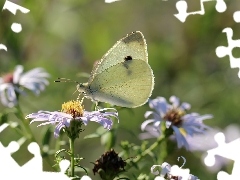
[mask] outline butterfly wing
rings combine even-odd
[[[98,74],[100,74],[107,69],[122,62],[124,62],[126,57],[131,56],[132,59],[136,59],[142,60],[148,63],[147,45],[143,35],[140,31],[136,31],[129,34],[125,37],[120,40],[107,52],[93,69],[91,73],[91,75],[88,82],[90,84]]]
[[[154,84],[154,78],[152,70],[148,63],[144,60],[138,59],[134,59],[118,63],[102,70],[101,73],[95,74],[94,78],[90,84],[88,84],[91,94],[91,98],[96,101],[106,102],[115,105],[133,108],[145,104],[152,92]]]

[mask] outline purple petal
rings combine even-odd
[[[154,109],[159,113],[157,114],[162,115],[166,113],[168,108],[168,104],[165,98],[161,97],[156,97],[158,98],[149,101],[149,104],[150,108]]]
[[[189,146],[185,138],[181,133],[179,130],[179,128],[175,126],[172,126],[173,129],[175,133],[175,137],[177,141],[178,147],[179,148],[181,148],[183,145],[188,151],[189,147]]]
[[[14,84],[18,84],[22,73],[23,71],[23,66],[21,65],[17,65],[13,74],[13,82]]]
[[[100,124],[106,129],[110,130],[113,124],[112,121],[106,118],[94,116],[95,117],[93,117],[90,119],[88,120],[96,122]]]
[[[145,118],[147,118],[155,112],[152,111],[146,111],[146,113],[144,115]]]
[[[61,129],[65,127],[62,123],[60,123],[55,127],[54,134],[55,137],[59,137],[59,132],[60,134]]]
[[[148,124],[154,122],[156,120],[152,119],[151,119],[144,121],[141,125],[141,130],[144,131],[144,130]]]
[[[171,96],[169,100],[172,104],[174,108],[178,108],[180,104],[180,102],[179,98],[178,98],[175,96]]]
[[[155,119],[155,123],[154,121],[153,126],[157,129],[161,128],[159,127],[161,122],[162,121],[156,121]]]
[[[188,103],[185,102],[181,104],[180,108],[184,110],[187,110],[191,109],[191,105]]]
[[[37,126],[37,127],[50,124],[55,124],[51,122],[44,122],[46,123],[42,123]],[[31,121],[30,124],[33,122],[35,121]]]
[[[139,134],[139,138],[142,139],[147,139],[159,137],[161,132],[159,131],[161,130],[157,130],[155,127],[151,126],[146,126],[145,129],[146,132],[142,133]]]

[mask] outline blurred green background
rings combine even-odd
[[[8,11],[2,11],[0,15],[0,43],[7,45],[8,51],[0,50],[0,75],[12,71],[17,64],[22,64],[26,71],[36,67],[43,67],[51,74],[50,85],[37,97],[29,92],[27,97],[20,97],[20,104],[25,115],[40,110],[60,110],[63,102],[77,98],[78,93],[73,94],[76,89],[75,83],[53,83],[59,76],[82,82],[87,82],[87,78],[81,77],[81,73],[90,73],[95,61],[100,59],[115,42],[130,32],[138,30],[144,34],[148,45],[149,63],[155,74],[155,87],[151,99],[161,95],[167,99],[174,94],[183,101],[188,102],[192,105],[192,111],[202,114],[213,114],[215,119],[204,121],[208,126],[224,128],[231,123],[239,124],[239,93],[240,81],[238,77],[238,69],[230,69],[229,57],[220,58],[216,56],[215,50],[219,45],[228,46],[226,34],[221,31],[228,26],[233,29],[233,39],[240,39],[240,25],[234,22],[233,14],[240,6],[240,1],[225,0],[228,9],[223,13],[218,13],[215,9],[215,1],[205,3],[205,15],[199,15],[189,16],[183,24],[172,14],[178,14],[175,5],[177,1],[147,0],[124,0],[109,4],[104,3],[104,0],[43,0],[39,1],[25,0],[15,0],[14,2],[30,10],[29,14],[24,14],[18,11],[15,16]],[[118,135],[118,142],[125,139],[140,144],[137,136],[140,132],[140,126],[144,120],[144,112],[149,109],[147,104],[131,111],[125,110],[120,110],[120,119]],[[84,140],[82,137],[95,131],[99,125],[95,123],[90,123],[76,143],[76,152],[86,158],[82,162],[82,166],[93,167],[89,162],[93,162],[104,152],[104,148],[100,145],[99,139]],[[190,172],[202,179],[216,179],[216,173],[210,172],[202,163],[198,163],[202,153],[192,153],[185,150],[186,149],[177,149],[168,158],[169,164],[177,164],[177,156],[184,156],[187,160],[186,168],[190,168]],[[22,165],[32,157],[25,153],[27,144],[23,145],[18,153],[14,153],[14,157]],[[17,136],[9,129],[0,134],[0,139],[6,147],[11,140],[17,140]],[[194,1],[188,0],[188,11],[198,11],[200,7],[200,0]],[[10,29],[13,22],[22,23],[23,31],[17,34]],[[36,123],[30,126],[36,133],[37,139],[41,140],[41,135],[47,127],[36,128]],[[90,100],[85,100],[85,109],[90,111],[91,105]],[[239,48],[235,48],[233,52],[234,57],[239,58],[240,54]],[[44,170],[53,170],[50,166],[44,162]],[[150,168],[140,171],[148,173],[152,164],[148,163]],[[231,174],[231,165],[224,169]],[[0,111],[4,111],[6,107],[0,106]],[[116,152],[121,150],[116,144]],[[0,7],[3,7],[4,2],[0,1]],[[129,131],[134,132],[136,136],[132,136]],[[90,170],[90,174],[94,179],[98,179],[92,175]],[[14,121],[15,116],[11,117]]]

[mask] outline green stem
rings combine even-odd
[[[165,140],[161,145],[161,152],[159,156],[158,160],[160,163],[164,162],[164,161],[167,156],[167,143]],[[170,131],[170,133],[169,132],[169,129],[167,129],[165,123],[162,123],[160,129],[161,127],[161,132],[163,132],[165,139],[169,137],[172,133],[171,133],[173,131]]]
[[[142,159],[142,158],[148,154],[154,149],[158,146],[165,140],[165,135],[164,137],[163,135],[159,137],[156,142],[153,143],[149,148],[144,151],[133,160],[134,163],[136,163]]]
[[[17,110],[17,112],[15,113],[17,117],[21,120],[22,124],[22,126],[25,131],[22,132],[24,132],[27,139],[28,139],[32,142],[37,142],[29,125],[29,120],[26,120],[20,107],[18,103],[16,106]]]
[[[75,167],[74,152],[74,140],[76,139],[70,138],[69,141],[70,141],[70,145],[71,157],[71,177],[74,177],[75,171],[74,173]]]
[[[60,149],[61,145],[62,137],[60,134],[59,138],[56,139],[55,148],[55,152],[56,152]]]
[[[161,126],[161,130],[163,133],[158,137],[157,141],[152,144],[149,148],[144,151],[133,160],[134,163],[136,163],[142,159],[142,158],[148,154],[154,149],[158,146],[163,143],[163,150],[161,147],[161,152],[160,156],[159,156],[162,161],[164,160],[167,154],[166,150],[167,148],[166,139],[167,141],[168,137],[172,134],[172,131],[166,131],[166,127],[165,124],[162,124]]]
[[[161,151],[159,155],[158,162],[160,162],[160,163],[165,161],[165,159],[167,156],[167,141],[163,141],[161,145]]]
[[[22,134],[31,142],[37,142],[37,140],[36,140],[32,131],[29,124],[29,120],[26,120],[20,107],[18,103],[16,106],[17,112],[15,114],[17,117],[21,122],[22,130]],[[48,154],[46,157],[45,155],[45,158],[47,162],[50,165],[51,164],[50,161]],[[41,147],[41,154],[44,154],[42,153],[46,154],[43,151]]]

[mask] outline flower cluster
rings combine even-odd
[[[0,97],[1,101],[4,106],[11,107],[15,106],[18,102],[18,98],[19,94],[23,94],[25,93],[24,88],[28,89],[37,95],[42,91],[44,90],[46,85],[49,83],[47,79],[50,76],[44,69],[40,68],[35,68],[27,72],[23,73],[23,66],[19,65],[17,65],[13,73],[10,73],[0,77]]]
[[[202,115],[202,116],[197,113],[193,113],[187,114],[186,111],[190,109],[191,105],[185,102],[181,104],[179,99],[175,96],[171,96],[169,101],[173,104],[169,104],[164,97],[158,97],[155,99],[149,101],[149,107],[156,111],[147,111],[145,114],[145,118],[152,116],[152,118],[147,120],[142,123],[141,127],[142,131],[146,130],[146,133],[140,135],[140,139],[145,139],[154,137],[158,137],[162,133],[161,128],[161,124],[164,123],[167,129],[171,128],[173,130],[179,149],[183,146],[187,149],[189,149],[189,145],[186,139],[187,136],[192,136],[196,134],[200,134],[210,127],[203,124],[203,120],[212,118],[212,115]]]
[[[159,141],[163,137],[169,137],[171,134],[176,140],[179,148],[184,146],[187,149],[189,149],[188,137],[192,137],[198,134],[203,134],[209,127],[203,124],[204,120],[212,118],[212,115],[200,115],[197,113],[187,113],[191,106],[185,102],[180,104],[180,99],[172,95],[170,98],[170,105],[164,97],[158,97],[155,99],[149,100],[149,107],[155,111],[147,111],[145,114],[146,121],[143,122],[141,126],[142,131],[147,131],[139,135],[141,139],[145,139],[155,137],[162,137],[158,139]],[[105,108],[92,111],[86,111],[80,100],[73,100],[62,104],[61,111],[39,111],[36,113],[32,113],[26,116],[26,119],[31,119],[30,124],[34,122],[42,122],[37,126],[42,126],[50,124],[55,126],[54,134],[55,138],[59,137],[61,132],[65,132],[70,140],[70,150],[68,152],[71,157],[71,177],[74,177],[75,158],[74,147],[74,140],[79,137],[79,134],[83,131],[82,126],[88,124],[90,120],[99,123],[106,129],[110,130],[113,125],[112,119],[115,118],[119,121],[118,113],[116,109],[112,108]],[[48,83],[47,79],[50,75],[41,68],[36,68],[25,73],[23,73],[23,67],[19,65],[12,74],[8,74],[0,78],[0,96],[2,104],[9,107],[12,107],[17,104],[19,95],[25,93],[24,89],[30,89],[33,93],[38,94],[43,90]],[[126,162],[112,149],[105,153],[98,159],[95,161],[93,170],[94,176],[97,172],[102,179],[113,179],[125,170]],[[189,170],[184,171],[180,168],[175,166],[171,167],[168,163],[163,163],[161,174],[154,179],[159,180],[181,179],[185,177],[192,180],[196,180],[198,177],[189,174]],[[90,177],[86,176],[81,179],[90,179]],[[153,170],[156,166],[152,166],[152,174]]]
[[[182,168],[177,166],[177,165],[172,166],[166,162],[165,162],[161,165],[153,165],[151,168],[151,173],[159,176],[156,176],[154,180],[180,180],[184,179],[189,180],[199,180],[199,178],[198,177],[193,175],[189,173],[191,171],[188,169],[182,169]],[[153,170],[157,167],[161,167],[162,169],[160,175],[158,170],[156,171]]]

